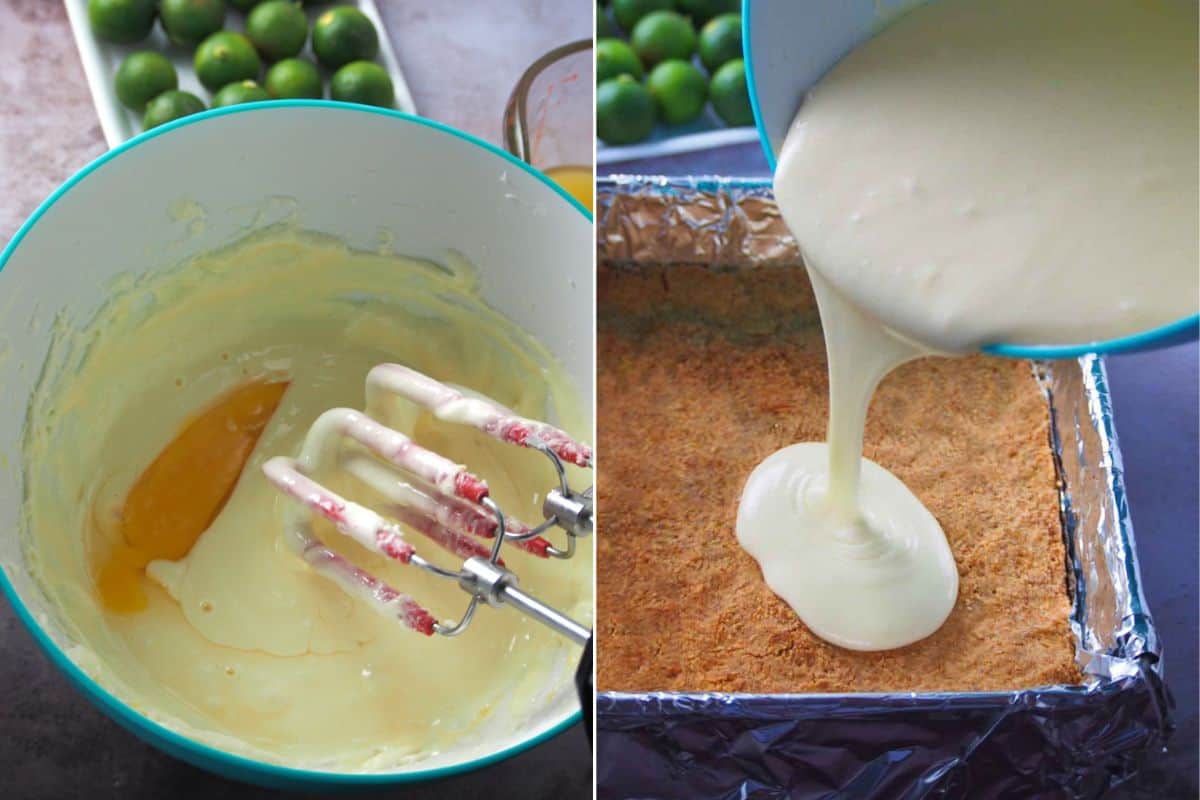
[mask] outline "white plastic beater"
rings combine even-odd
[[[273,457],[262,467],[269,481],[298,502],[288,513],[285,537],[289,547],[319,573],[380,612],[425,635],[456,636],[468,628],[481,601],[493,606],[508,604],[582,645],[591,635],[586,627],[517,588],[519,579],[502,564],[501,551],[506,542],[544,558],[570,558],[576,552],[576,540],[593,532],[592,489],[576,492],[569,487],[563,463],[592,468],[592,450],[553,426],[519,416],[487,398],[472,397],[400,364],[383,364],[369,371],[366,382],[366,413],[340,407],[322,414],[308,431],[299,458]],[[537,450],[547,456],[555,471],[558,485],[547,492],[543,507],[544,521],[534,528],[506,516],[489,494],[487,483],[464,467],[418,445],[407,436],[376,421],[387,396],[401,396],[430,411],[439,420],[470,426],[500,441]],[[459,621],[439,621],[419,603],[338,555],[311,533],[311,513],[329,520],[337,530],[370,550],[456,582],[471,598]],[[349,456],[344,468],[387,498],[386,516],[337,495],[311,478],[337,460],[339,441],[348,438],[364,446],[373,456]],[[438,567],[417,554],[398,522],[418,531],[445,549],[466,559],[458,571]],[[566,533],[565,547],[557,548],[541,535],[556,527]]]

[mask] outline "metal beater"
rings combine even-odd
[[[505,567],[501,555],[505,542],[544,558],[572,558],[579,538],[593,533],[593,500],[591,487],[577,493],[568,484],[564,463],[591,469],[593,450],[551,425],[521,417],[489,399],[466,394],[399,364],[382,364],[369,371],[366,381],[366,413],[342,407],[322,413],[308,432],[299,458],[275,457],[263,464],[264,473],[275,486],[297,501],[288,512],[286,538],[289,547],[317,571],[380,612],[425,635],[457,636],[469,627],[481,602],[494,607],[509,605],[581,645],[591,636],[589,629],[518,588],[518,577]],[[545,494],[542,523],[532,527],[507,516],[490,496],[486,482],[453,462],[416,444],[409,437],[376,421],[387,396],[405,397],[443,421],[468,425],[500,441],[543,452],[555,471],[557,485]],[[334,552],[311,533],[311,512],[329,520],[337,530],[372,551],[455,582],[470,596],[460,620],[438,620],[417,602]],[[338,458],[338,442],[347,438],[364,446],[373,455],[349,456],[344,462],[347,471],[385,496],[388,517],[346,499],[310,478]],[[404,523],[465,560],[459,570],[441,568],[418,555],[397,523]],[[565,545],[560,549],[543,536],[555,527],[565,532]]]

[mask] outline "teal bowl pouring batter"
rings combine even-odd
[[[1153,137],[1137,142],[1146,129],[1132,126],[1123,131],[1109,130],[1111,141],[1082,142],[1044,155],[1048,164],[1071,162],[1078,167],[1087,152],[1088,165],[1109,182],[1071,188],[1060,181],[1054,188],[1064,209],[1097,207],[1109,196],[1140,193],[1187,225],[1188,251],[1176,252],[1176,266],[1189,270],[1192,285],[1180,284],[1186,307],[1177,314],[1114,334],[1036,341],[1001,337],[975,343],[984,352],[1019,358],[1067,358],[1091,352],[1118,353],[1161,347],[1195,339],[1200,332],[1200,316],[1196,312],[1195,214],[1188,215],[1195,206],[1195,35],[1195,7],[1167,2],[1150,11],[1084,3],[1005,7],[1004,24],[992,31],[992,49],[978,41],[967,46],[970,31],[943,32],[940,48],[962,40],[964,53],[975,47],[998,56],[1005,29],[1015,36],[1018,25],[1033,23],[1040,34],[1060,37],[1066,53],[1079,53],[1089,41],[1103,47],[1110,60],[1078,61],[1063,68],[1088,70],[1062,96],[1072,103],[1056,106],[1046,123],[1053,125],[1094,100],[1100,129],[1109,129],[1113,121],[1149,109],[1147,98],[1178,94],[1172,118],[1191,129],[1175,132],[1177,142],[1190,143],[1191,155],[1175,165],[1176,179],[1190,181],[1190,195],[1171,197],[1153,184],[1167,177],[1152,175],[1157,166],[1168,163],[1167,154],[1137,172],[1132,162],[1119,160],[1122,142],[1132,157],[1136,148],[1156,146]],[[773,170],[805,95],[826,93],[821,80],[847,55],[888,25],[912,28],[913,21],[904,18],[915,8],[916,26],[931,13],[922,3],[861,0],[835,3],[818,0],[745,0],[743,7],[745,60],[751,100],[763,148]],[[1099,209],[1089,229],[1078,231],[1077,248],[1061,250],[1035,263],[1039,273],[1062,273],[1060,296],[1054,298],[1056,316],[1063,319],[1078,315],[1075,297],[1079,291],[1097,291],[1095,276],[1084,262],[1106,236],[1113,236],[1118,209]],[[942,59],[907,58],[886,66],[896,83],[882,96],[895,96],[897,108],[913,107],[908,90],[923,92],[928,102],[932,79],[945,70],[955,71],[960,89],[984,73],[963,71]],[[1169,265],[1150,263],[1167,251],[1150,249],[1122,262],[1121,273],[1129,279],[1111,283],[1111,293],[1136,296],[1145,270],[1169,271]],[[1166,77],[1186,69],[1179,81],[1138,85],[1122,78],[1121,55],[1134,65],[1133,75],[1151,75],[1136,66],[1153,64]],[[996,117],[1002,129],[1018,136],[1025,132],[1026,154],[1045,146],[1037,128],[1018,116]],[[1153,47],[1151,36],[1123,37],[1113,14],[1144,15],[1144,30],[1156,32],[1164,47]],[[950,97],[921,117],[935,133],[928,146],[937,150],[937,124],[963,111]],[[985,12],[955,0],[935,3],[945,15],[958,8],[960,18]],[[996,74],[1011,87],[1019,86],[1023,62],[1015,59],[1011,68]],[[999,114],[1007,107],[994,99],[1012,100],[1011,94],[981,99],[980,106]],[[898,146],[890,133],[871,143],[872,153]],[[1044,207],[1053,221],[1046,230],[1061,233],[1057,212],[1053,205]],[[1145,184],[1122,188],[1118,181],[1126,177]],[[987,86],[998,93],[1001,85],[991,78]],[[1039,85],[1051,87],[1049,76],[1041,76]],[[1099,149],[1102,144],[1116,144],[1117,151]],[[978,59],[964,61],[965,66],[981,66]],[[1043,186],[1052,179],[1049,174],[1038,177]],[[811,256],[811,244],[802,241],[802,249]],[[1170,106],[1158,110],[1171,115]],[[1128,208],[1137,208],[1135,196]],[[1126,20],[1142,26],[1143,20]],[[1104,19],[1111,20],[1106,33]]]

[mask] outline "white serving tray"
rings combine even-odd
[[[130,45],[117,45],[97,40],[92,34],[87,13],[87,0],[64,0],[72,29],[105,137],[110,148],[135,136],[142,131],[141,115],[124,107],[115,95],[114,75],[123,58],[131,52],[148,49],[164,53],[173,63],[179,76],[179,88],[194,93],[209,105],[211,100],[210,94],[197,80],[192,65],[192,53],[185,49],[171,45],[157,22],[149,37],[141,42]],[[397,109],[416,114],[416,108],[374,0],[356,0],[340,4],[355,5],[371,20],[379,34],[380,50],[377,58],[390,73],[395,89]],[[224,27],[229,30],[243,31],[244,15],[230,7]],[[315,63],[310,44],[306,43],[301,55]],[[308,9],[311,22],[328,3]],[[320,67],[324,78],[328,92],[328,71]]]
[[[691,125],[670,127],[659,125],[648,140],[636,144],[621,146],[611,146],[596,140],[596,166],[602,166],[634,160],[663,157],[758,141],[757,129],[752,126],[725,127],[708,108],[701,119]]]

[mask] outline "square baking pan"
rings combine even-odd
[[[1171,729],[1171,700],[1162,677],[1160,644],[1143,596],[1103,360],[1091,357],[1032,365],[1048,403],[1067,561],[1064,576],[1071,600],[1070,624],[1083,683],[1003,692],[860,693],[836,694],[629,693],[601,692],[597,695],[597,778],[599,798],[1094,798],[1132,777],[1147,753],[1162,747]],[[597,269],[619,272],[684,265],[724,271],[763,268],[800,269],[800,255],[774,205],[768,180],[618,176],[598,181]]]

